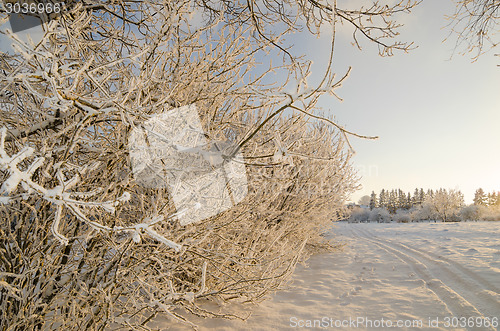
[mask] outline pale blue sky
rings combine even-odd
[[[352,196],[353,202],[374,190],[377,194],[382,189],[400,188],[412,194],[415,187],[460,189],[464,193],[466,202],[471,204],[474,191],[481,186],[485,191],[500,190],[500,66],[500,58],[492,52],[483,55],[476,63],[471,63],[471,56],[453,55],[454,40],[443,43],[449,32],[444,15],[453,13],[454,7],[452,1],[432,1],[426,0],[412,13],[403,17],[404,27],[401,31],[400,39],[415,42],[419,47],[408,54],[396,53],[394,57],[384,58],[377,55],[377,49],[365,42],[362,52],[350,45],[349,33],[342,33],[337,42],[335,66],[340,76],[350,64],[353,68],[351,75],[337,92],[345,101],[341,103],[332,98],[323,99],[320,105],[336,116],[337,121],[348,129],[360,134],[381,136],[378,140],[370,141],[354,138],[350,139],[356,151],[353,164],[360,169],[362,189]],[[304,39],[303,45],[308,55],[315,60],[318,68],[328,57],[328,45],[326,40]]]

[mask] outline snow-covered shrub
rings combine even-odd
[[[435,192],[434,196],[428,196],[424,202],[423,207],[428,208],[432,213],[432,218],[435,218],[444,222],[451,221],[455,221],[459,220],[459,213],[464,204],[463,195],[460,191],[452,190],[448,190],[440,189],[439,191]]]
[[[425,220],[429,220],[433,218],[434,218],[434,214],[432,210],[430,205],[424,203],[423,205],[417,206],[413,208],[409,211],[410,217],[412,221],[417,222]]]
[[[370,219],[370,210],[366,208],[355,207],[352,211],[348,221],[352,223],[368,222]]]
[[[370,213],[370,218],[369,216],[370,222],[384,223],[388,223],[391,222],[392,217],[391,216],[387,210],[388,209],[382,208],[374,208]]]
[[[341,141],[334,138],[334,133],[323,126],[309,128],[302,117],[276,121],[282,129],[283,144],[301,143],[291,150],[301,156],[294,158],[294,165],[276,164],[272,160],[259,157],[259,163],[268,162],[270,167],[247,166],[249,193],[244,200],[230,210],[195,224],[181,225],[175,218],[175,210],[167,192],[138,186],[127,163],[126,151],[120,148],[125,144],[127,127],[122,124],[111,126],[106,124],[109,117],[120,118],[111,111],[94,114],[91,120],[66,119],[66,125],[58,131],[45,130],[29,136],[29,147],[11,136],[16,129],[2,129],[0,153],[0,180],[3,197],[0,207],[0,274],[2,278],[0,309],[0,327],[18,325],[20,329],[31,330],[42,327],[70,330],[77,328],[92,329],[112,323],[140,326],[152,316],[162,313],[189,324],[173,310],[181,307],[196,314],[208,314],[196,305],[196,298],[207,298],[221,301],[237,298],[257,300],[269,291],[277,289],[291,274],[296,263],[308,255],[307,244],[314,248],[325,241],[320,235],[330,222],[324,215],[342,206],[344,195],[335,191],[348,192],[354,189],[352,168],[344,165],[349,155],[343,154]],[[275,146],[269,138],[277,131],[271,126],[262,128],[243,150],[249,156],[269,155]],[[325,136],[339,145],[321,143]],[[302,190],[307,185],[315,184],[315,190]],[[317,158],[307,158],[311,150]],[[19,98],[28,97],[19,90]],[[97,122],[103,125],[94,131]]]
[[[487,207],[481,206],[481,219],[487,221],[500,221],[500,208],[496,206],[492,207]]]
[[[408,223],[412,221],[412,219],[410,215],[407,211],[399,209],[393,217],[396,222],[401,223]]]
[[[480,220],[484,217],[486,210],[487,209],[483,206],[477,205],[472,204],[464,207],[460,210],[460,219],[463,221],[476,221]]]
[[[483,216],[483,220],[488,221],[500,221],[500,213],[489,213]]]

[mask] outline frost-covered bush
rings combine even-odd
[[[482,220],[491,221],[500,221],[500,208],[498,207],[494,207],[484,208],[485,207],[481,208],[481,218]]]
[[[384,223],[388,223],[391,222],[392,218],[389,212],[384,208],[374,208],[370,213],[370,214],[369,218],[370,222]]]
[[[360,223],[369,222],[370,218],[370,210],[365,208],[355,207],[357,208],[353,209],[349,218],[348,221],[352,223]]]
[[[455,221],[459,220],[459,214],[460,210],[464,205],[463,195],[460,191],[452,190],[447,190],[441,189],[432,196],[428,196],[424,202],[422,207],[427,210],[431,212],[431,218],[440,220],[444,222],[451,221]]]
[[[369,222],[386,223],[391,221],[391,216],[388,211],[384,208],[375,208],[372,210],[365,208],[355,207],[352,211],[348,221],[354,223],[365,222]]]
[[[198,223],[183,225],[174,218],[177,212],[166,190],[140,187],[132,174],[125,149],[128,126],[121,122],[112,126],[107,123],[131,113],[120,114],[118,109],[93,113],[91,117],[79,116],[79,108],[70,107],[62,125],[35,133],[24,139],[15,136],[23,122],[35,121],[20,111],[7,114],[19,119],[1,130],[0,153],[0,177],[2,200],[0,207],[0,325],[29,330],[45,327],[66,330],[80,329],[91,330],[113,324],[138,328],[158,314],[164,314],[185,323],[190,324],[173,310],[181,308],[198,315],[216,317],[221,315],[205,311],[196,303],[201,297],[223,302],[231,299],[258,300],[287,281],[298,261],[308,256],[312,248],[324,244],[321,234],[330,223],[325,214],[340,208],[347,194],[354,189],[354,172],[348,162],[349,154],[344,152],[342,142],[333,130],[322,124],[310,126],[301,114],[261,128],[242,150],[249,159],[246,172],[249,192],[243,201],[227,211]],[[280,132],[280,140],[295,155],[277,164],[271,156],[276,149],[275,132]],[[20,89],[13,92],[14,97],[1,101],[21,100],[19,107],[27,103],[31,97]],[[246,119],[238,122],[238,128],[253,129],[258,118],[247,114]]]
[[[497,205],[491,205],[473,204],[463,207],[460,211],[460,219],[464,221],[476,221],[480,220],[493,221],[500,221],[500,207]]]
[[[425,203],[423,204],[415,207],[410,210],[409,212],[411,220],[415,222],[426,220],[429,220],[434,218],[434,214],[432,210],[430,205]]]
[[[225,33],[218,35],[222,17],[208,23],[206,28],[189,33],[188,20],[192,10],[187,2],[153,3],[151,9],[140,9],[147,19],[143,26],[145,34],[130,32],[118,18],[123,9],[118,2],[108,8],[118,16],[87,8],[80,2],[64,20],[52,22],[38,46],[17,42],[22,52],[15,56],[0,54],[0,185],[0,329],[21,330],[51,329],[70,330],[98,330],[113,324],[129,329],[143,329],[159,313],[190,325],[175,309],[181,308],[198,315],[216,317],[231,317],[202,310],[197,304],[202,297],[221,302],[235,298],[257,301],[286,282],[298,261],[323,242],[320,235],[329,222],[323,214],[337,209],[355,186],[355,178],[341,132],[325,122],[310,123],[307,113],[314,110],[315,98],[328,90],[309,90],[302,79],[295,87],[299,94],[292,96],[282,93],[283,86],[267,87],[252,79],[246,70],[255,65],[255,58],[248,55],[262,47],[243,37],[246,28],[228,25]],[[178,106],[196,104],[207,135],[214,140],[227,139],[245,154],[249,194],[234,208],[198,223],[183,225],[176,220],[176,210],[168,190],[142,187],[133,176],[127,148],[130,131],[153,116]],[[277,116],[292,106],[299,109],[285,117]],[[312,93],[309,99],[296,102],[300,93]],[[294,62],[288,72],[300,71]],[[207,38],[213,38],[215,42],[206,47]],[[332,80],[324,81],[332,88]]]
[[[460,219],[463,221],[477,221],[483,218],[485,214],[486,210],[483,206],[475,205],[464,206],[460,211]]]
[[[412,221],[411,215],[406,211],[404,210],[399,209],[394,216],[394,220],[399,223],[408,223]]]
[[[500,221],[500,213],[489,213],[483,216],[483,220],[488,221]]]

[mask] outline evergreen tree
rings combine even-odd
[[[378,206],[377,201],[377,197],[375,192],[373,190],[370,197],[370,205],[369,203],[370,210],[372,210]]]
[[[434,191],[431,189],[430,188],[427,192],[427,196],[425,197],[433,198],[434,196]]]
[[[407,199],[406,195],[400,188],[398,191],[398,198],[397,205],[397,209],[402,208],[402,209],[406,209]]]
[[[411,201],[411,207],[414,207],[420,204],[420,197],[418,188],[416,188],[414,192],[414,194]]]
[[[481,188],[480,188],[475,191],[474,200],[473,198],[474,205],[486,205],[486,198],[484,190]]]
[[[411,194],[412,193],[408,192],[407,200],[406,209],[411,209],[413,206],[413,197],[412,199]]]
[[[389,195],[387,209],[391,214],[395,214],[397,209],[398,200],[397,198],[397,194],[395,190],[392,190]]]
[[[488,194],[488,206],[492,207],[496,205],[497,201],[497,196],[496,192],[495,192]]]
[[[426,196],[425,195],[423,188],[421,188],[419,192],[419,204],[422,204],[424,201]]]
[[[388,197],[386,192],[385,189],[382,189],[379,196],[379,207],[382,208],[387,208]]]

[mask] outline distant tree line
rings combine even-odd
[[[461,191],[452,189],[448,190],[444,189],[434,190],[430,189],[426,190],[416,188],[413,194],[407,193],[400,189],[394,189],[390,190],[382,189],[378,196],[373,190],[370,196],[363,196],[359,201],[360,206],[355,206],[351,208],[352,212],[348,220],[356,222],[388,222],[392,221],[401,222],[409,222],[427,220],[438,220],[446,222],[453,221],[476,221],[481,220],[500,221],[500,192],[485,193],[483,189],[476,190],[474,198],[474,203],[470,205],[464,204],[464,197]]]
[[[413,195],[410,192],[406,193],[400,189],[394,189],[390,190],[382,189],[378,196],[373,190],[370,196],[369,203],[370,210],[377,208],[386,208],[391,214],[395,214],[398,209],[408,210],[422,205],[426,199],[434,198],[437,193],[444,195],[448,194],[449,192],[442,188],[438,190],[429,189],[425,192],[423,188],[415,188]],[[452,191],[462,197],[463,201],[463,194],[459,191]]]

